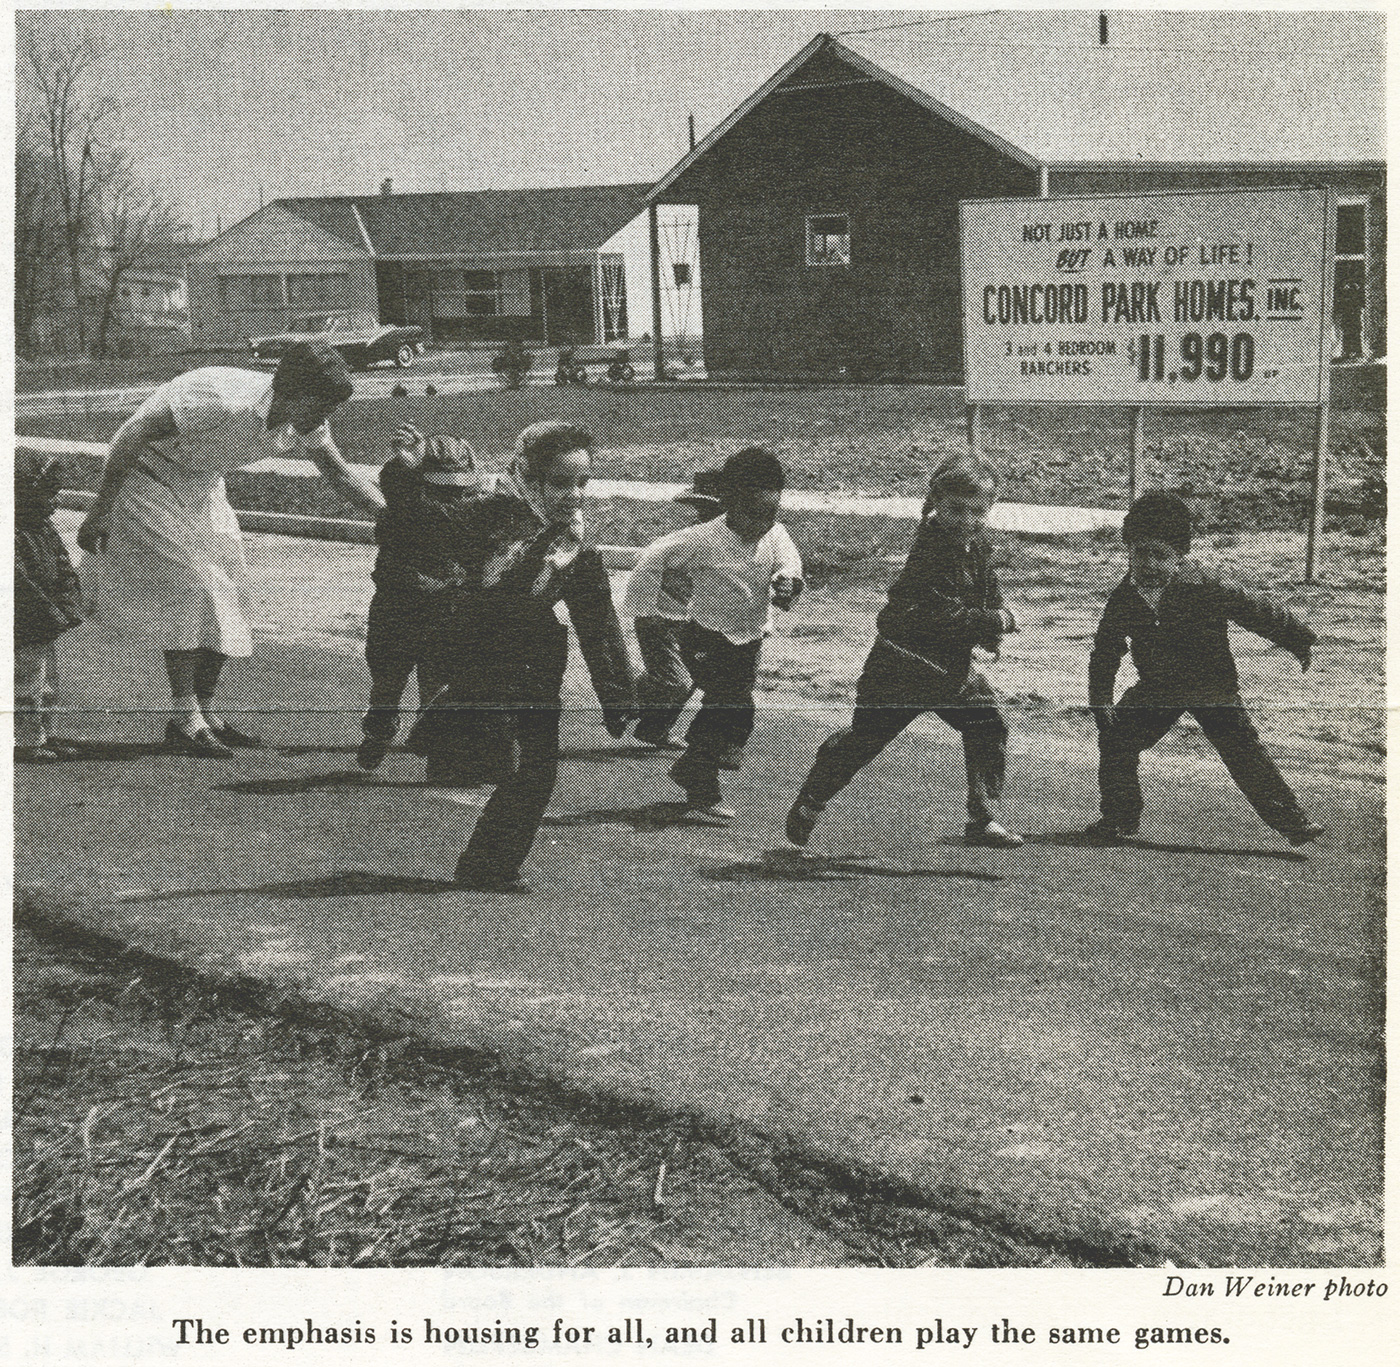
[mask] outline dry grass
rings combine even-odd
[[[724,1139],[689,1121],[626,1111],[500,1072],[481,1058],[435,1062],[401,1041],[383,1045],[356,1033],[242,1010],[213,987],[175,972],[31,935],[17,931],[13,1260],[16,1265],[301,1267],[542,1266],[1065,1265],[1067,1256],[861,1186],[751,1137]]]

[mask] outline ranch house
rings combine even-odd
[[[296,319],[336,311],[375,315],[383,324],[420,324],[433,344],[452,347],[517,339],[537,345],[600,344],[626,339],[634,322],[642,332],[651,314],[646,185],[623,185],[492,191],[396,193],[388,180],[377,195],[276,199],[200,248],[188,264],[189,302],[195,346],[225,347],[287,329]],[[681,320],[680,292],[698,330],[698,273],[694,259],[693,213],[680,209],[661,214],[663,239],[685,266],[666,265],[662,291],[674,319]]]
[[[655,205],[697,205],[705,359],[710,375],[737,377],[924,376],[957,380],[961,374],[959,202],[968,200],[1326,185],[1336,190],[1333,356],[1360,361],[1385,351],[1384,81],[1376,66],[1338,61],[1319,45],[1262,65],[1255,54],[1215,47],[1206,53],[1087,42],[1057,46],[937,45],[916,27],[858,35],[818,36],[699,142],[649,193]]]

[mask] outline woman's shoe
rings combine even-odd
[[[211,725],[208,729],[211,735],[224,746],[232,748],[265,748],[265,742],[261,737],[241,731],[225,722],[215,725]]]
[[[192,731],[187,731],[173,720],[168,721],[165,733],[165,747],[174,753],[210,758],[232,758],[233,750],[222,742],[205,726]]]

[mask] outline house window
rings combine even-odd
[[[691,265],[687,262],[673,262],[673,269],[674,283],[677,288],[683,288],[691,285]]]
[[[344,308],[350,304],[350,279],[348,273],[327,273],[291,275],[286,276],[287,303],[291,308],[307,310]]]
[[[283,279],[280,275],[245,274],[218,277],[217,289],[220,308],[225,311],[268,311],[278,309],[284,306]]]
[[[499,292],[498,315],[504,317],[514,317],[529,318],[532,313],[529,270],[524,269],[502,271],[499,275]]]
[[[810,266],[847,266],[851,265],[849,221],[848,214],[835,215],[814,215],[806,217],[806,263]]]
[[[1365,354],[1367,207],[1365,200],[1340,201],[1337,205],[1334,262],[1333,318],[1335,353],[1341,359],[1359,358]]]

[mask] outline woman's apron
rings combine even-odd
[[[247,600],[247,565],[240,530],[221,475],[182,470],[156,452],[147,450],[121,484],[111,515],[106,553],[95,558],[94,610],[101,623],[137,632],[167,651],[206,650],[233,657],[250,656],[252,647]]]

